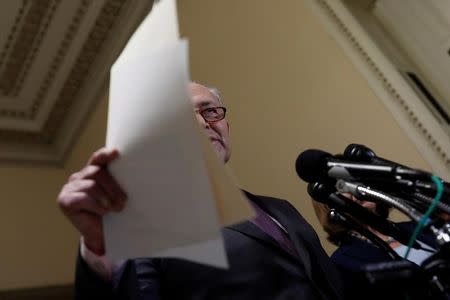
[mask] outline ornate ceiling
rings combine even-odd
[[[17,161],[49,163],[58,164],[63,162],[69,148],[75,140],[89,112],[107,91],[109,69],[135,28],[150,10],[153,0],[9,0],[0,2],[0,161]]]

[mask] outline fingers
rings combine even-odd
[[[88,165],[79,172],[75,173],[69,178],[69,182],[72,182],[71,188],[75,190],[84,191],[84,186],[80,186],[87,178],[93,182],[93,186],[89,188],[88,192],[96,192],[93,195],[102,205],[116,211],[122,209],[125,203],[126,195],[111,174],[103,167],[95,165]]]
[[[100,149],[93,153],[89,160],[88,159],[87,165],[92,165],[105,166],[107,165],[119,156],[119,153],[117,149],[103,148]]]
[[[66,194],[70,196],[70,197],[74,197],[78,194],[85,194],[85,197],[91,199],[95,201],[102,207],[106,210],[111,210],[110,201],[106,199],[107,197],[102,189],[98,186],[94,180],[90,179],[80,179],[67,184],[64,190]]]
[[[90,213],[95,215],[102,216],[108,213],[110,210],[100,205],[99,205],[98,201],[88,194],[81,192],[72,192],[68,198],[71,199],[63,203],[63,212],[67,215],[74,215],[83,212]]]
[[[110,149],[102,148],[94,153],[89,160],[86,167],[79,171],[71,175],[68,181],[62,189],[57,199],[59,206],[62,211],[93,248],[98,249],[104,249],[104,241],[101,217],[112,211],[119,211],[123,209],[125,204],[126,196],[122,189],[107,169],[108,164],[119,156],[119,152],[115,149]]]
[[[79,213],[88,212],[99,215],[103,215],[112,210],[112,208],[108,201],[102,200],[107,198],[103,190],[91,179],[81,179],[69,183],[64,186],[58,198],[58,202],[61,208],[66,215],[75,215]]]
[[[109,199],[113,208],[114,209],[119,210],[123,208],[126,198],[126,194],[110,173],[106,170],[96,170],[95,168],[91,168],[92,176],[91,178],[96,179],[101,188],[104,190],[107,196],[107,199],[102,199],[105,201]],[[88,160],[88,165],[95,165],[100,166],[106,169],[108,164],[118,157],[119,153],[117,149],[105,148],[101,148],[93,154],[89,161]],[[89,178],[90,174],[87,174],[88,179]]]
[[[74,225],[82,235],[85,237],[93,244],[103,245],[103,237],[101,217],[112,211],[120,211],[125,207],[126,195],[114,178],[107,169],[108,164],[118,157],[119,153],[116,149],[109,149],[103,148],[94,153],[89,160],[87,165],[81,170],[71,175],[68,181],[64,186],[58,196],[57,201],[62,211]]]
[[[92,166],[88,167],[92,173],[92,175],[86,178],[91,178],[95,180],[95,181],[104,192],[107,198],[112,201],[112,206],[115,207],[119,206],[119,207],[123,205],[126,199],[126,195],[122,189],[113,177],[108,171],[104,169],[96,170],[96,166]]]

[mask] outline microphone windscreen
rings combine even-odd
[[[298,157],[296,161],[296,171],[299,177],[303,180],[309,183],[312,182],[320,181],[326,176],[327,164],[327,158],[332,157],[332,155],[328,153],[321,150],[313,149],[308,149],[301,153]]]
[[[336,190],[333,185],[332,186],[324,184],[325,183],[316,182],[312,183],[312,182],[308,184],[307,189],[308,194],[310,195],[313,200],[326,204],[328,204],[328,199],[330,195],[331,194],[337,191]]]
[[[369,148],[365,146],[365,145],[352,143],[348,145],[345,149],[343,153],[343,157],[350,160],[362,162],[371,162],[377,157],[375,153]]]
[[[395,167],[400,167],[409,168],[409,167],[377,156],[371,149],[364,145],[358,144],[349,144],[344,151],[343,156],[345,159],[353,161],[360,162],[372,163],[390,166]]]

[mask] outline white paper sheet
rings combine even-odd
[[[175,0],[161,0],[155,4],[149,15],[145,18],[129,40],[126,46],[114,64],[118,69],[121,65],[126,64],[131,60],[138,59],[149,54],[148,51],[152,52],[177,42],[179,39],[178,23]]]
[[[251,211],[240,191],[232,184],[214,153],[210,144],[199,130],[188,94],[188,41],[178,40],[175,0],[161,0],[132,37],[111,71],[107,142],[107,146],[117,148],[122,155],[109,168],[128,196],[127,206],[121,213],[108,215],[104,219],[104,226],[107,255],[114,260],[137,257],[162,256],[177,257],[221,267],[227,267],[227,261],[220,232],[221,225],[236,222],[251,216]]]

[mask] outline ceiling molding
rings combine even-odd
[[[21,1],[20,7],[19,8],[17,12],[13,23],[9,31],[7,40],[5,44],[3,45],[2,50],[0,56],[0,67],[3,66],[5,58],[10,51],[14,38],[25,13],[26,1]]]
[[[23,82],[23,80],[19,80],[19,76],[23,78],[26,76],[26,71],[30,68],[25,68],[30,64],[32,57],[34,57],[41,41],[47,30],[59,1],[32,1],[29,8],[23,17],[23,21],[17,33],[17,37],[14,41],[14,46],[5,45],[12,48],[6,62],[5,66],[0,74],[0,89],[4,95],[10,95],[17,85]],[[21,75],[23,68],[25,74]]]
[[[18,8],[4,4],[3,11],[12,10],[16,15],[10,27],[2,29],[8,37],[1,46],[0,63],[0,161],[30,161],[42,163],[60,164],[76,138],[84,121],[96,104],[106,93],[110,67],[139,23],[149,13],[153,0],[22,0]]]
[[[393,63],[391,59],[387,57],[376,42],[361,25],[342,0],[305,0],[322,21],[326,29],[342,48],[345,53],[366,80],[375,93],[390,112],[399,125],[414,144],[421,155],[430,165],[434,173],[445,180],[450,180],[450,142],[445,131]]]

